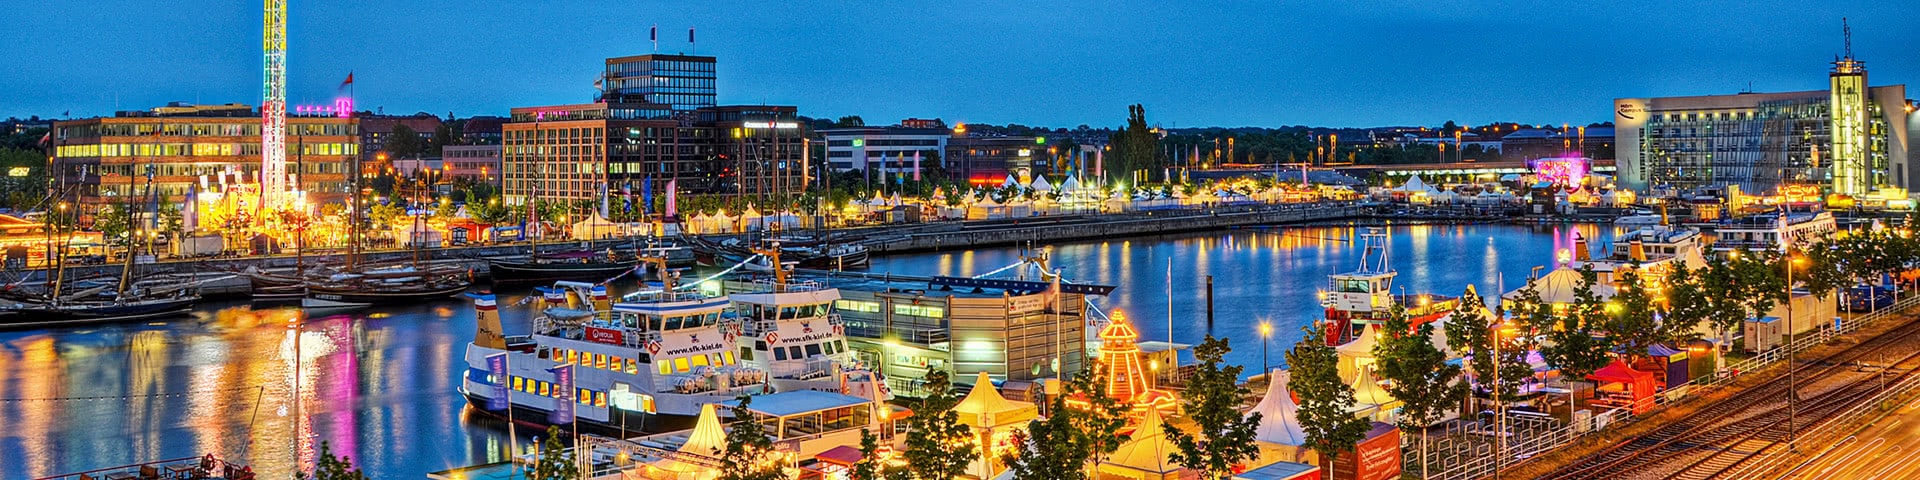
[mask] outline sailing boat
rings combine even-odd
[[[61,280],[64,276],[64,241],[61,247],[55,280],[41,299],[0,306],[13,313],[0,318],[0,327],[34,327],[151,319],[186,314],[190,306],[201,298],[191,290],[197,283],[186,282],[160,286],[139,285],[132,237],[128,236],[121,279],[114,285],[100,285],[69,293],[61,291]],[[151,183],[154,167],[148,165],[148,195],[152,194]],[[129,228],[134,224],[131,205],[126,212]],[[110,286],[115,288],[113,296],[103,295]]]
[[[488,261],[491,277],[495,284],[522,282],[546,282],[564,280],[600,281],[625,273],[640,264],[642,259],[635,255],[623,255],[611,249],[604,251],[581,250],[543,254],[538,253],[538,242],[529,234],[529,256],[523,260],[496,259]],[[538,216],[531,215],[535,220],[528,225],[538,224]],[[538,208],[530,206],[530,213]],[[606,200],[603,193],[603,205]]]
[[[301,305],[306,308],[347,309],[384,304],[414,303],[448,298],[463,292],[472,285],[470,273],[458,269],[436,268],[422,268],[417,263],[413,264],[364,269],[357,267],[360,239],[358,188],[352,188],[352,204],[349,234],[349,250],[346,267],[335,274],[306,280]]]

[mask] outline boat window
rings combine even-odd
[[[594,356],[594,367],[600,369],[608,369],[608,359],[606,355],[596,353]]]
[[[805,345],[805,349],[808,357],[817,356],[823,354],[819,343],[813,343]]]
[[[662,331],[662,320],[661,316],[653,315],[649,315],[647,318],[649,325],[648,330],[655,331]]]
[[[739,359],[743,361],[752,361],[754,358],[753,353],[753,349],[744,346],[740,347]]]
[[[657,370],[659,375],[667,375],[671,373],[671,367],[670,362],[664,359],[659,359],[658,367]]]
[[[566,359],[564,363],[578,364],[579,360],[579,352],[574,350],[568,349],[566,352]]]
[[[683,373],[690,370],[688,359],[684,357],[680,358],[677,358],[673,360],[675,371]]]
[[[682,327],[682,317],[678,316],[674,316],[672,317],[667,317],[665,321],[665,330],[676,330]]]
[[[1345,279],[1339,281],[1338,291],[1346,293],[1370,293],[1370,285],[1368,281],[1363,279]]]
[[[593,392],[594,396],[594,406],[603,408],[607,406],[607,396],[606,392]]]
[[[824,342],[820,344],[821,348],[826,354],[831,355],[835,353],[832,342]]]
[[[777,361],[782,361],[787,360],[787,357],[785,349],[779,348],[773,348],[774,359]]]
[[[540,381],[538,395],[543,396],[550,396],[550,386],[552,385],[544,381]]]
[[[848,351],[844,340],[835,340],[835,342],[838,346],[838,350],[842,352]]]
[[[725,365],[733,365],[737,362],[732,351],[722,352],[723,359]]]
[[[619,357],[608,355],[608,369],[617,372],[623,370],[623,359]]]
[[[638,369],[637,364],[639,362],[630,360],[625,362],[625,369],[626,373],[631,374],[637,374]]]
[[[793,346],[787,347],[790,359],[794,359],[796,360],[805,358],[807,357],[802,356],[801,346]]]
[[[709,366],[710,364],[709,358],[705,355],[695,355],[690,358],[692,367],[698,367]]]
[[[512,377],[512,386],[513,390],[520,391],[524,391],[524,378],[520,377]]]
[[[716,311],[717,312],[711,312],[707,314],[709,319],[708,324],[711,325],[719,323],[722,316],[720,312]]]
[[[788,307],[781,307],[780,312],[780,319],[785,320],[789,320],[799,318],[799,307],[786,306]]]

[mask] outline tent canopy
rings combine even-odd
[[[1422,193],[1433,194],[1439,191],[1431,186],[1420,177],[1418,175],[1414,175],[1404,184],[1400,187],[1394,189],[1395,192],[1412,193]]]
[[[1164,474],[1176,471],[1181,468],[1167,457],[1178,449],[1165,435],[1162,425],[1163,421],[1157,409],[1147,409],[1140,425],[1129,438],[1133,440],[1119,447],[1102,467],[1123,467],[1127,470],[1157,474]]]
[[[1248,414],[1257,413],[1261,415],[1260,423],[1256,430],[1255,440],[1291,446],[1299,446],[1305,443],[1304,431],[1298,422],[1297,415],[1298,406],[1289,389],[1290,371],[1282,369],[1275,369],[1269,373],[1270,384],[1265,396]]]
[[[984,371],[979,373],[974,387],[952,410],[960,414],[962,423],[978,428],[991,428],[1003,425],[1016,424],[1024,424],[1038,416],[1037,406],[1031,403],[1008,400],[1000,394],[991,382],[990,376]]]
[[[1551,304],[1570,304],[1575,302],[1581,280],[1579,270],[1563,267],[1554,270],[1530,283],[1538,292],[1542,301]],[[1599,282],[1593,286],[1593,293],[1603,300],[1612,298],[1617,290],[1606,282]],[[1519,288],[1502,296],[1507,300],[1517,300]]]
[[[1039,175],[1029,184],[1029,188],[1035,191],[1044,192],[1052,191],[1054,187],[1043,175]]]
[[[1631,368],[1619,359],[1615,359],[1612,363],[1588,375],[1587,378],[1596,381],[1614,383],[1626,383],[1637,387],[1639,382],[1646,381],[1650,388],[1652,380],[1652,373],[1640,371]]]
[[[1376,376],[1369,371],[1362,371],[1357,375],[1352,387],[1356,404],[1368,405],[1387,405],[1397,401],[1381,387]]]

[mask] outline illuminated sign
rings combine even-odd
[[[1046,142],[1046,137],[1041,136],[1043,137],[1036,137],[1035,142],[1037,144],[1045,144]]]
[[[1563,157],[1559,158],[1544,158],[1531,161],[1530,166],[1541,180],[1568,187],[1577,191],[1582,185],[1586,177],[1590,172],[1589,160],[1581,157]]]
[[[852,147],[863,147],[865,142],[863,138],[856,138],[852,140]]]
[[[19,167],[11,167],[8,172],[8,177],[27,177],[30,173],[30,167],[21,166]]]
[[[744,122],[743,126],[747,128],[763,128],[786,129],[798,129],[798,122]]]

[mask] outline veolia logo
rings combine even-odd
[[[1640,105],[1633,103],[1620,103],[1617,107],[1616,112],[1619,117],[1629,120],[1638,120],[1637,115],[1642,113],[1643,109]]]

